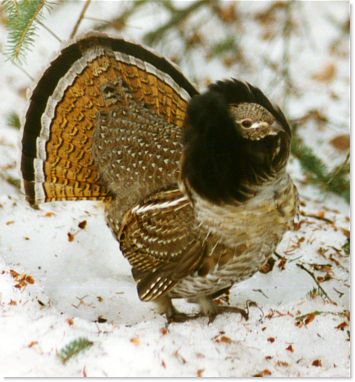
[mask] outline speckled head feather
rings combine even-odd
[[[247,82],[234,79],[231,80],[219,81],[208,86],[208,90],[220,94],[225,100],[226,104],[233,104],[245,102],[259,104],[271,113],[274,117],[282,126],[287,133],[291,136],[291,130],[288,122],[285,116],[279,107],[271,103],[261,90]]]
[[[256,195],[259,185],[270,178],[286,164],[289,152],[290,129],[286,119],[280,109],[272,105],[261,91],[247,83],[235,80],[221,81],[209,86],[208,91],[203,94],[195,96],[188,105],[183,138],[184,150],[182,164],[182,177],[186,185],[199,195],[212,202],[218,204],[234,202],[242,202]],[[249,127],[244,128],[241,124],[247,121],[255,131],[251,134],[243,133]],[[247,103],[251,105],[248,119],[245,111]],[[240,111],[237,105],[241,105]],[[238,115],[244,118],[239,119]]]

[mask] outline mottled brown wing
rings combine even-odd
[[[145,104],[147,108],[168,122],[180,127],[183,123],[187,102],[192,95],[196,94],[196,90],[171,63],[138,45],[99,34],[91,34],[75,42],[63,49],[42,76],[32,94],[23,130],[21,167],[27,199],[33,205],[43,202],[59,200],[94,199],[108,199],[111,195],[102,180],[91,154],[93,133],[96,126],[96,119],[98,112],[109,112],[113,106],[103,98],[102,84],[116,83],[119,78],[127,85],[134,99]]]
[[[141,300],[146,301],[154,300],[174,287],[181,279],[197,270],[204,256],[206,251],[193,228],[194,217],[192,208],[187,198],[177,188],[165,191],[159,192],[127,212],[124,217],[119,236],[121,250],[132,266],[132,273],[137,283],[138,294]]]

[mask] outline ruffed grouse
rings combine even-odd
[[[131,264],[140,299],[144,301],[156,301],[170,320],[186,318],[174,309],[171,298],[184,298],[200,304],[201,312],[211,318],[224,309],[212,302],[215,297],[231,288],[233,284],[252,276],[270,257],[286,230],[290,229],[298,208],[297,191],[285,169],[290,149],[290,128],[281,110],[272,104],[259,89],[238,80],[223,81],[210,85],[205,93],[200,94],[171,63],[138,45],[99,34],[91,34],[65,47],[45,72],[32,93],[24,127],[21,166],[27,198],[33,206],[47,201],[88,199],[105,201],[107,223],[120,244],[121,251]]]

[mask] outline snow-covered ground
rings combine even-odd
[[[30,208],[23,195],[8,179],[19,179],[18,165],[20,132],[5,126],[5,117],[12,109],[23,115],[26,109],[25,90],[33,84],[20,70],[1,58],[2,78],[0,87],[0,375],[28,377],[104,376],[177,377],[188,376],[219,377],[276,376],[345,377],[350,375],[350,290],[349,257],[343,248],[349,235],[349,205],[337,195],[324,193],[314,186],[306,185],[298,161],[291,157],[289,170],[299,188],[304,214],[315,217],[301,215],[295,231],[286,233],[278,248],[273,271],[258,274],[232,288],[231,305],[243,306],[251,300],[248,322],[234,314],[222,314],[210,325],[206,317],[184,323],[166,325],[166,320],[155,311],[154,304],[139,302],[129,265],[105,224],[102,205],[86,202],[46,204],[36,211]],[[345,1],[302,5],[310,36],[292,39],[290,72],[299,92],[287,101],[288,118],[298,118],[315,108],[321,110],[330,122],[321,125],[310,121],[300,128],[300,134],[331,167],[342,162],[348,152],[336,150],[329,142],[335,137],[349,133],[349,64],[347,38],[340,41],[334,54],[330,52],[330,45],[340,35],[334,20],[345,23],[348,16],[348,5]],[[42,29],[41,35],[27,60],[26,70],[35,78],[59,48],[59,43]],[[68,36],[80,12],[82,2],[68,2],[50,17],[45,23],[64,39]],[[165,13],[153,12],[154,4],[148,4],[146,13],[141,12],[127,29],[126,38],[139,40],[142,34],[166,18]],[[256,69],[241,77],[265,89],[271,81],[263,72],[258,53],[264,42],[256,32],[249,37],[250,47],[249,54],[254,54]],[[207,77],[212,80],[241,75],[213,60],[201,66],[196,79],[202,89]],[[92,344],[63,363],[58,355],[65,346],[83,336]],[[108,17],[119,2],[92,2],[87,13],[98,18]],[[247,12],[264,5],[243,2],[238,7]],[[186,311],[197,309],[194,305],[176,301],[178,307]],[[274,100],[282,104],[282,91],[273,90]],[[1,46],[5,45],[6,31],[0,25]],[[197,63],[205,58],[197,53],[192,56]],[[89,29],[90,22],[84,21],[82,31]],[[335,73],[324,80],[332,65]],[[156,17],[147,17],[148,11]]]

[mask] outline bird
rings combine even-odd
[[[298,192],[286,168],[290,151],[291,129],[281,109],[270,102],[263,92],[249,83],[235,79],[216,81],[201,94],[170,61],[137,44],[95,32],[70,42],[44,72],[32,93],[23,128],[21,168],[27,201],[36,209],[40,203],[61,200],[100,200],[104,202],[106,221],[120,247],[122,254],[130,263],[140,300],[155,302],[159,311],[170,321],[180,322],[207,315],[211,323],[220,312],[237,312],[247,317],[242,308],[215,304],[215,299],[228,291],[236,284],[254,275],[269,259],[286,231],[292,229],[294,219],[298,212]],[[182,298],[199,305],[200,311],[195,315],[178,312],[172,300]]]

